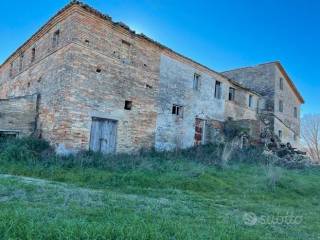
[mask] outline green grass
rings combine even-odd
[[[86,153],[75,157],[59,158],[42,152],[47,146],[22,142],[0,144],[0,239],[157,239],[232,239],[236,240],[297,239],[320,239],[320,170],[316,168],[293,170],[267,166],[252,160],[238,163],[232,162],[225,168],[220,167],[212,146],[200,149],[193,149],[177,153],[142,153],[136,156],[123,155],[115,157],[103,157]],[[287,215],[301,216],[299,224],[271,223],[263,224],[262,219],[278,220]],[[247,225],[244,218],[247,213],[254,213],[260,221],[252,226]]]

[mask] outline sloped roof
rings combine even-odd
[[[256,66],[267,65],[272,64],[277,66],[280,71],[286,79],[288,82],[291,88],[295,94],[302,104],[306,103],[305,102],[304,99],[300,93],[292,80],[284,68],[280,61],[270,61],[272,62],[261,63],[263,64],[259,64]],[[245,67],[233,69],[226,71],[220,73],[224,74],[230,72],[243,70],[247,69],[251,69],[257,67],[255,66],[247,66]]]
[[[22,50],[32,39],[37,37],[47,26],[49,26],[54,19],[74,5],[77,5],[81,7],[85,10],[99,17],[112,23],[117,26],[121,27],[125,29],[135,36],[139,38],[145,39],[145,40],[154,44],[160,48],[164,49],[200,66],[207,70],[212,72],[224,78],[233,84],[243,89],[251,92],[257,95],[260,95],[253,90],[248,88],[237,82],[232,80],[226,76],[200,63],[175,51],[164,45],[150,38],[142,33],[138,34],[128,26],[122,22],[114,22],[110,16],[102,13],[88,5],[80,1],[73,0],[59,11],[51,18],[34,34],[21,46],[4,61],[0,66],[0,68],[14,56]]]

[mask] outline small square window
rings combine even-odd
[[[127,110],[132,110],[132,101],[130,101],[126,100],[125,103],[124,109]]]
[[[179,105],[175,105],[175,103],[172,108],[172,114],[178,116],[183,117],[183,107]]]

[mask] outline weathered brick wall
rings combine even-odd
[[[139,39],[120,28],[115,28],[110,23],[81,10],[74,15],[73,23],[77,33],[74,39],[74,43],[71,49],[72,80],[70,90],[70,95],[66,96],[67,105],[65,109],[68,113],[70,125],[68,131],[68,137],[64,145],[77,149],[88,149],[89,145],[92,117],[96,117],[117,120],[117,152],[129,152],[136,151],[142,148],[150,148],[154,146],[154,135],[157,115],[155,99],[159,88],[159,51],[156,51],[154,46],[144,40]],[[123,40],[130,44],[129,56],[122,56],[122,48]],[[132,101],[132,110],[124,110],[126,100]]]
[[[31,95],[29,96],[0,100],[0,132],[13,131],[20,135],[30,135],[35,133],[36,129],[38,113],[38,95]]]
[[[181,147],[193,146],[194,140],[195,118],[205,119],[209,121],[224,121],[229,115],[230,110],[234,119],[255,118],[255,110],[247,107],[249,93],[240,87],[234,85],[224,77],[205,67],[179,55],[162,46],[134,33],[121,24],[114,23],[107,17],[103,16],[81,5],[75,4],[70,6],[54,18],[43,28],[1,67],[0,90],[0,98],[5,98],[22,96],[38,93],[41,97],[39,108],[39,128],[43,137],[55,145],[72,150],[87,150],[89,146],[91,125],[93,117],[117,120],[117,152],[131,152],[143,148],[149,148],[154,146],[165,149],[175,147],[182,135]],[[183,120],[173,119],[171,112],[173,104],[181,104],[186,106]],[[231,108],[227,102],[229,85],[237,88],[236,101]],[[223,83],[222,100],[214,99],[214,87],[215,79]],[[200,92],[193,92],[192,87],[193,76],[195,72],[201,74]],[[59,30],[60,34],[59,43],[55,48],[52,44],[53,34]],[[125,100],[132,101],[133,105],[132,110],[124,110]],[[36,58],[32,61],[32,48],[36,48]],[[21,66],[21,52],[24,53]]]
[[[66,105],[65,97],[70,95],[70,69],[68,53],[74,32],[71,17],[64,18],[71,12],[66,12],[52,20],[51,24],[43,29],[7,61],[1,67],[0,98],[3,99],[14,98],[28,95],[37,94],[41,96],[39,104],[39,120],[38,124],[41,135],[53,144],[61,143],[65,140],[66,134],[66,129],[69,123],[67,112],[63,109]],[[59,44],[53,48],[52,41],[53,33],[60,29],[60,35]],[[32,52],[32,48],[36,49],[35,59],[31,62]],[[21,52],[25,53],[20,70],[20,61]],[[15,128],[20,128],[19,124],[11,127]],[[10,69],[12,63],[12,71]]]

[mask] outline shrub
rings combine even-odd
[[[48,149],[49,149],[49,144],[46,142],[42,140],[33,138],[20,138],[18,139],[12,139],[2,140],[0,144],[0,161],[10,161],[27,162],[39,160],[42,152]]]

